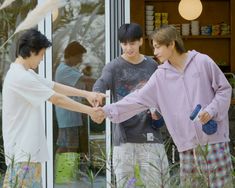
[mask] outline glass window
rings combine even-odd
[[[105,62],[105,17],[104,0],[73,0],[63,8],[56,10],[52,13],[52,28],[53,32],[52,36],[53,44],[52,52],[53,54],[53,79],[58,82],[72,86],[77,88],[91,91],[94,82],[100,75]],[[54,146],[54,184],[55,188],[60,187],[68,187],[68,185],[76,187],[105,187],[106,182],[105,175],[106,171],[105,164],[105,124],[97,125],[85,115],[80,113],[76,113],[58,108],[54,106],[53,113],[54,121],[53,126],[54,136],[53,140]],[[77,97],[73,99],[88,105],[86,100]]]

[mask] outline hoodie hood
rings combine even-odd
[[[192,62],[192,59],[200,52],[198,52],[194,50],[190,51],[188,51],[187,54],[188,54],[187,59],[185,65],[185,69],[186,69],[188,65]],[[173,70],[175,71],[174,67],[170,64],[168,60],[166,61],[162,64],[158,66],[158,69],[166,69]]]

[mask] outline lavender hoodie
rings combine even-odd
[[[198,144],[203,145],[230,141],[229,140],[229,131],[228,110],[230,105],[231,95],[231,87],[223,73],[210,57],[209,57],[194,50],[188,52],[188,58],[183,72],[179,72],[167,61],[160,65],[143,88],[136,91],[128,95],[118,102],[104,106],[103,108],[108,118],[115,123],[120,123],[143,111],[152,107],[156,108],[163,115],[167,127],[177,147],[179,152],[185,151],[197,147]],[[218,125],[218,129],[216,133],[212,135],[206,135],[203,131],[200,123],[191,121],[189,117],[197,104],[201,104],[204,109],[211,115]]]

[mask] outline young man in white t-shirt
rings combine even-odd
[[[23,33],[19,39],[16,52],[16,58],[15,62],[11,64],[10,68],[5,78],[3,86],[3,137],[7,168],[6,176],[5,176],[3,188],[19,186],[26,187],[42,187],[41,178],[41,163],[46,161],[49,159],[45,135],[44,131],[43,108],[46,100],[60,107],[74,111],[89,114],[94,121],[99,121],[98,116],[99,112],[98,108],[93,108],[74,101],[66,96],[78,96],[85,97],[94,107],[95,103],[106,95],[80,90],[51,81],[47,80],[35,73],[33,69],[36,69],[42,59],[47,48],[51,46],[51,42],[42,34],[33,28]]]

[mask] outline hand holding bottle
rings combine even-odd
[[[202,110],[202,107],[199,103],[191,114],[190,117],[191,121],[198,120],[202,123],[202,127],[203,133],[204,131],[207,135],[211,135],[214,134],[217,130],[217,124],[214,120],[210,119],[212,118],[208,112]]]

